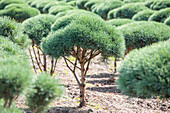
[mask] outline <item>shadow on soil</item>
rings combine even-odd
[[[76,107],[53,107],[49,109],[46,113],[90,113],[94,111],[92,109],[84,110],[80,109]]]
[[[108,79],[112,77],[113,76],[115,75],[111,74],[105,73],[101,73],[97,75],[96,74],[92,75],[86,75],[86,78],[108,78]]]

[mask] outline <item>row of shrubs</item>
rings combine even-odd
[[[62,94],[62,90],[61,86],[58,81],[52,77],[48,74],[43,73],[39,75],[34,75],[32,71],[31,66],[29,62],[29,58],[26,52],[29,42],[26,36],[22,33],[23,29],[21,24],[16,22],[7,17],[0,17],[0,66],[1,64],[0,73],[0,111],[3,113],[20,113],[22,112],[21,108],[20,110],[15,108],[14,105],[13,101],[17,99],[17,97],[24,94],[26,98],[26,105],[30,108],[28,109],[32,111],[35,113],[39,113],[45,110],[49,103],[57,97],[58,97]]]
[[[170,12],[169,8],[170,6],[170,1],[168,0],[136,0],[129,2],[125,1],[113,0],[106,0],[108,1],[100,0],[77,0],[76,4],[78,8],[83,9],[89,10],[99,15],[104,19],[107,20],[105,19],[123,18],[127,18],[132,19],[136,21],[145,21],[149,20],[150,21],[165,22],[165,18],[166,20],[170,15],[169,16]]]

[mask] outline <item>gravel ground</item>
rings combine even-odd
[[[150,99],[130,98],[125,95],[124,96],[118,88],[117,90],[117,85],[113,82],[109,81],[109,80],[113,75],[113,62],[111,62],[111,61],[107,64],[100,62],[100,56],[91,61],[90,68],[87,74],[86,79],[86,93],[87,101],[86,106],[82,108],[78,108],[79,102],[79,89],[75,79],[71,72],[68,69],[65,64],[63,59],[60,59],[57,64],[56,72],[56,76],[64,86],[65,86],[64,91],[65,92],[62,98],[58,99],[57,99],[50,105],[51,107],[45,112],[48,113],[88,113],[92,112],[97,113],[170,113],[170,100],[162,101],[164,100],[154,99]],[[16,101],[16,105],[17,107],[26,108],[24,104],[23,97],[19,97]]]

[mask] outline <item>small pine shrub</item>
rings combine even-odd
[[[143,10],[145,11],[141,11],[136,14],[132,17],[133,20],[138,21],[148,21],[149,17],[154,13],[156,12],[152,10]]]
[[[168,41],[156,43],[150,46],[148,46],[138,50],[134,50],[127,55],[121,65],[119,69],[120,74],[119,75],[119,79],[117,80],[118,88],[125,94],[131,96],[139,97],[144,98],[150,98],[159,96],[162,98],[170,98],[170,71],[170,52],[169,54],[170,48],[170,40],[168,40]]]
[[[170,15],[170,8],[167,8],[160,10],[156,12],[152,15],[149,17],[149,21],[154,21],[163,23],[167,17],[168,18]]]
[[[11,105],[10,104],[15,97],[20,95],[29,85],[30,83],[31,73],[31,69],[29,64],[28,59],[26,59],[20,56],[8,55],[10,56],[5,56],[1,58],[0,59],[0,66],[1,64],[0,73],[0,98],[2,98],[6,101],[10,101],[8,102],[9,104],[7,105]]]
[[[43,14],[41,15],[40,15],[30,18],[23,22],[24,32],[25,33],[29,36],[30,40],[31,38],[38,46],[41,42],[41,40],[42,38],[47,36],[51,30],[51,25],[56,21],[55,16],[51,15]]]
[[[80,9],[86,9],[84,5],[86,5],[84,4],[90,0],[77,0],[76,2],[76,6]]]
[[[154,10],[159,10],[170,7],[170,1],[168,0],[153,0],[146,2],[146,4],[145,5],[151,9]]]
[[[36,6],[37,9],[41,12],[43,12],[43,8],[49,3],[53,1],[51,0],[45,0],[47,1],[42,1],[37,3]]]
[[[8,17],[0,17],[0,35],[10,39],[11,40],[15,43],[17,43],[17,44],[22,46],[23,47],[27,47],[29,43],[28,37],[22,33],[22,28],[21,24],[17,23],[16,21],[11,19]]]
[[[0,10],[4,9],[7,5],[14,4],[24,4],[22,5],[26,4],[21,0],[1,0],[0,3]]]
[[[116,0],[108,0],[104,2],[99,5],[96,10],[97,14],[101,16],[102,18],[107,19],[107,15],[109,11],[122,6],[123,4],[123,2]]]
[[[62,93],[61,85],[59,83],[56,79],[47,74],[40,74],[35,81],[36,82],[33,82],[32,90],[29,91],[26,96],[26,101],[29,108],[29,109],[35,113],[40,113],[44,111],[47,107],[56,97],[60,97],[60,96]]]
[[[128,4],[124,5],[116,10],[115,14],[114,12],[114,17],[117,18],[127,18],[131,19],[135,14],[141,11],[146,10],[149,8],[145,7],[143,3],[137,3],[135,4]]]
[[[54,6],[49,9],[49,14],[55,15],[59,13],[59,12],[63,12],[69,10],[73,10],[75,8],[71,6],[66,6],[62,5],[60,6]]]
[[[6,8],[4,10],[0,10],[0,16],[8,16],[15,19],[20,22],[21,22],[29,18],[37,15],[41,13],[36,9],[31,7],[24,6],[26,5],[18,4],[12,4],[10,5]]]
[[[116,27],[124,25],[135,21],[131,20],[132,19],[112,19],[108,21],[105,22],[109,25],[116,26]]]
[[[170,17],[169,17],[163,22],[167,25],[170,26]]]
[[[122,31],[123,34],[125,38],[127,52],[131,51],[132,49],[144,47],[144,46],[149,45],[156,42],[167,40],[170,38],[170,27],[165,25],[165,24],[154,22],[140,21],[142,22],[135,22],[118,27],[119,30]]]

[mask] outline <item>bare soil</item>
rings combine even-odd
[[[90,68],[87,74],[86,79],[86,97],[87,99],[86,106],[82,108],[78,108],[79,102],[79,89],[75,79],[73,75],[66,66],[63,59],[59,59],[57,65],[55,76],[56,77],[57,77],[64,86],[64,92],[63,96],[59,99],[57,99],[50,105],[51,107],[45,112],[48,113],[92,113],[90,112],[99,113],[170,113],[170,100],[149,99],[131,98],[121,93],[121,92],[118,88],[117,90],[117,85],[113,82],[109,81],[109,80],[113,75],[113,60],[106,64],[100,61],[101,57],[100,56],[91,61]],[[17,107],[26,108],[25,103],[23,100],[23,97],[19,97],[16,101],[16,105]]]

